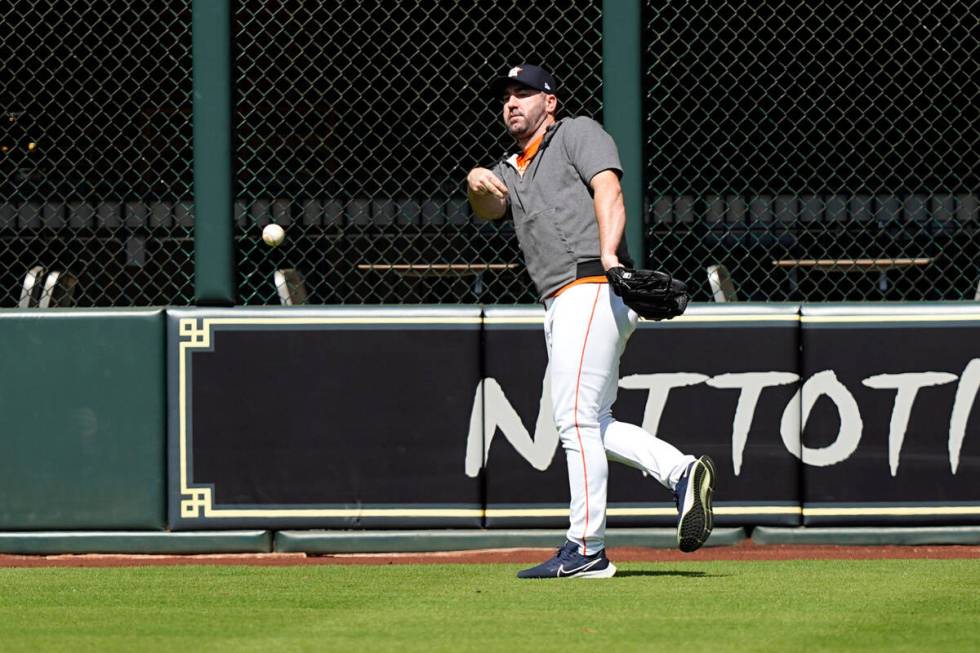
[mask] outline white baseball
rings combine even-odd
[[[262,231],[262,238],[264,242],[270,246],[274,247],[279,245],[283,242],[285,235],[284,229],[279,224],[267,224]]]

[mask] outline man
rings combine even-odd
[[[476,167],[467,174],[468,198],[475,214],[483,219],[512,218],[527,268],[546,310],[544,328],[550,368],[555,422],[566,454],[570,489],[570,525],[566,542],[552,559],[517,574],[522,578],[579,577],[610,578],[616,571],[604,552],[608,459],[641,469],[675,492],[679,510],[678,543],[683,552],[699,549],[711,532],[714,466],[707,456],[696,459],[635,426],[617,421],[610,414],[618,388],[620,358],[639,317],[608,287],[605,272],[615,266],[632,266],[623,237],[626,215],[619,181],[622,171],[615,143],[596,121],[583,117],[557,119],[557,85],[551,74],[538,66],[522,64],[492,83],[492,89],[503,98],[503,121],[519,150],[490,169]]]

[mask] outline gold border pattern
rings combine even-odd
[[[188,356],[193,350],[211,348],[215,326],[297,326],[375,324],[408,325],[499,324],[526,324],[541,323],[544,317],[450,317],[430,316],[426,317],[248,317],[180,318],[178,325],[178,393],[180,492],[180,516],[185,519],[210,518],[366,518],[370,517],[499,518],[568,517],[568,508],[332,508],[236,509],[214,508],[212,487],[191,487],[188,481],[188,451],[187,370]],[[805,507],[801,506],[719,506],[713,511],[719,515],[865,516],[980,515],[980,506]],[[802,322],[922,322],[979,320],[980,314],[923,315],[809,316],[774,314],[746,314],[724,315],[684,315],[677,321],[688,322],[777,321]],[[613,507],[608,508],[609,516],[674,516],[677,510],[671,508]]]

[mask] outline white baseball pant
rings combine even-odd
[[[566,288],[558,297],[546,299],[545,336],[549,355],[554,418],[567,459],[571,500],[568,539],[578,544],[583,555],[591,555],[604,548],[608,470],[607,459],[641,469],[669,489],[674,489],[685,468],[696,459],[636,426],[614,420],[611,409],[617,395],[620,358],[639,318],[605,283],[585,283]]]

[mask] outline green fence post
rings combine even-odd
[[[234,305],[236,295],[234,268],[232,129],[231,0],[192,0],[193,92],[193,133],[195,225],[195,300],[200,305]]]
[[[602,15],[603,37],[603,106],[604,126],[617,143],[624,171],[622,186],[627,215],[626,238],[630,252],[638,268],[645,265],[647,251],[644,234],[643,195],[643,148],[641,48],[641,11],[640,0],[603,0]]]

